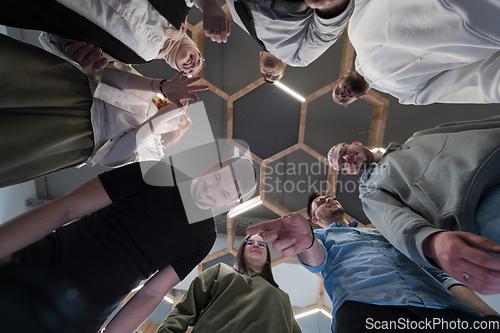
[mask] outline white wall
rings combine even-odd
[[[31,181],[20,184],[11,186],[4,188],[0,188],[0,224],[8,220],[13,217],[18,215],[28,210],[28,208],[26,205],[26,199],[36,199],[37,197],[35,185],[34,181]]]

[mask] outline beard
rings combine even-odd
[[[326,211],[322,214],[318,212],[316,213],[318,218],[328,223],[335,222],[340,220],[344,217],[345,211],[343,207],[339,205],[335,208],[335,209]]]
[[[372,152],[366,148],[367,147],[362,146],[364,158],[365,158],[364,162],[361,164],[360,164],[358,172],[364,172],[373,161],[374,163],[374,156]]]

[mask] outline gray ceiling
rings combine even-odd
[[[297,142],[300,103],[276,87],[265,84],[234,102],[234,138],[246,141],[252,151],[263,159],[292,145]],[[306,121],[305,144],[324,156],[335,143],[358,141],[367,144],[373,107],[361,100],[346,108],[336,105],[331,98],[331,94],[327,93],[308,104]],[[205,79],[231,96],[261,77],[259,70],[259,46],[235,24],[231,24],[232,32],[226,44],[216,44],[205,38]],[[390,103],[384,139],[384,146],[393,141],[403,142],[416,131],[435,126],[443,122],[483,118],[499,114],[499,105],[453,105],[437,104],[426,106],[402,106],[391,96],[381,93]],[[269,165],[271,172],[266,191],[270,197],[292,211],[304,208],[309,191],[326,187],[326,169],[315,172],[319,161],[303,151],[299,150]],[[303,69],[289,66],[281,82],[304,97],[329,84],[339,77],[340,59],[343,43],[343,37],[314,63]],[[72,169],[47,177],[49,198],[57,197],[101,172],[103,167]],[[225,138],[227,134],[227,102],[210,90],[198,94],[205,105],[214,137]],[[359,203],[356,176],[340,175],[337,196],[349,214],[363,222],[367,221]],[[176,73],[160,59],[136,67],[143,75],[159,78],[172,78]],[[243,215],[276,219],[276,214],[263,206],[249,211]],[[201,12],[195,8],[190,11],[188,21],[194,25],[201,20]],[[304,167],[297,171],[299,165]]]
[[[274,86],[266,84],[235,102],[234,119],[234,136],[248,143],[252,151],[264,158],[297,142],[299,104]],[[364,102],[357,102],[346,109],[335,104],[328,93],[309,103],[306,123],[305,144],[324,156],[331,146],[342,141],[348,142],[355,141],[367,143],[371,121],[372,107]],[[233,24],[231,35],[227,44],[216,44],[205,38],[205,79],[228,94],[233,94],[260,78],[258,54],[260,50],[256,43],[237,26]],[[267,183],[266,195],[292,211],[303,209],[310,190],[325,190],[327,169],[318,160],[302,150],[298,150],[270,164],[268,171],[270,177]],[[443,122],[482,118],[500,114],[499,105],[457,105],[403,106],[390,96],[382,94],[390,103],[384,139],[384,147],[391,141],[403,142],[416,131],[435,126]],[[343,41],[343,37],[316,61],[306,68],[294,68],[289,66],[281,82],[303,96],[309,95],[338,78]],[[36,184],[44,183],[47,189],[39,196],[53,199],[64,194],[107,169],[99,165],[93,168],[68,169],[46,177]],[[227,102],[212,92],[206,91],[198,94],[205,105],[214,137],[225,138],[227,134]],[[357,194],[357,176],[340,175],[337,196],[350,215],[366,223]],[[176,72],[162,61],[158,60],[145,65],[135,67],[144,75],[159,78],[173,78]],[[279,216],[261,205],[245,213],[237,234],[243,234],[246,225],[261,219],[273,219]],[[329,332],[329,320],[321,314],[304,318],[299,321],[305,332],[319,331]],[[196,9],[192,9],[189,16],[190,24],[197,24],[201,19],[201,13]],[[297,288],[295,280],[292,287],[284,289],[294,298],[294,293],[313,283],[309,282],[301,283],[302,288]],[[226,227],[222,223],[218,225],[223,233]],[[279,275],[280,265],[275,268],[275,275]],[[230,263],[233,258],[225,258]]]

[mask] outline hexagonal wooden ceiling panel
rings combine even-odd
[[[299,102],[277,88],[266,84],[263,78],[259,78],[240,90],[230,95],[203,78],[200,82],[209,86],[210,90],[227,102],[227,139],[231,141],[235,147],[239,146],[233,139],[243,140],[249,144],[254,162],[260,165],[260,183],[258,195],[248,201],[248,203],[262,201],[262,205],[280,216],[290,213],[292,208],[307,217],[305,206],[296,205],[287,209],[276,197],[276,193],[267,192],[275,175],[270,174],[270,170],[276,170],[276,164],[282,162],[283,158],[289,155],[293,159],[296,154],[305,154],[324,165],[324,171],[321,177],[326,185],[324,195],[336,195],[339,175],[335,169],[329,167],[326,157],[305,143],[306,123],[309,105],[314,105],[315,99],[326,98],[324,94],[330,94],[336,81],[331,82],[309,94],[303,102]],[[371,89],[368,97],[362,100],[372,107],[369,129],[366,133],[368,137],[368,148],[382,146],[388,110],[389,101]],[[237,250],[233,247],[235,236],[235,218],[227,216],[227,247],[208,255],[198,266],[198,271],[202,272],[204,264],[209,263],[218,258],[225,258],[236,255]],[[343,73],[352,67],[354,56],[354,50],[344,32],[340,69],[338,73]],[[205,37],[201,23],[192,24],[200,18],[196,18],[188,22],[188,29],[203,55]],[[331,311],[323,305],[324,295],[323,280],[319,280],[317,303],[296,311],[296,315],[316,309],[329,313]],[[143,333],[155,332],[157,326],[148,319],[137,332]],[[261,136],[265,136],[265,146],[252,145],[253,137],[256,133]],[[292,257],[280,257],[272,261],[273,266],[296,259]],[[183,295],[166,295],[176,304]],[[292,182],[299,182],[303,180],[299,174]],[[277,105],[272,99],[279,94],[280,98]],[[229,9],[224,5],[225,12],[230,17]],[[198,75],[205,78],[205,69]],[[127,297],[123,304],[131,298]]]

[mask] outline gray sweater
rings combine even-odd
[[[500,182],[500,115],[483,120],[442,124],[435,128],[418,132],[402,145],[392,142],[386,152],[380,160],[370,165],[361,178],[360,195],[365,213],[372,222],[395,247],[419,264],[430,266],[422,250],[422,241],[431,234],[446,230],[474,232],[474,216],[482,193],[490,187]]]

